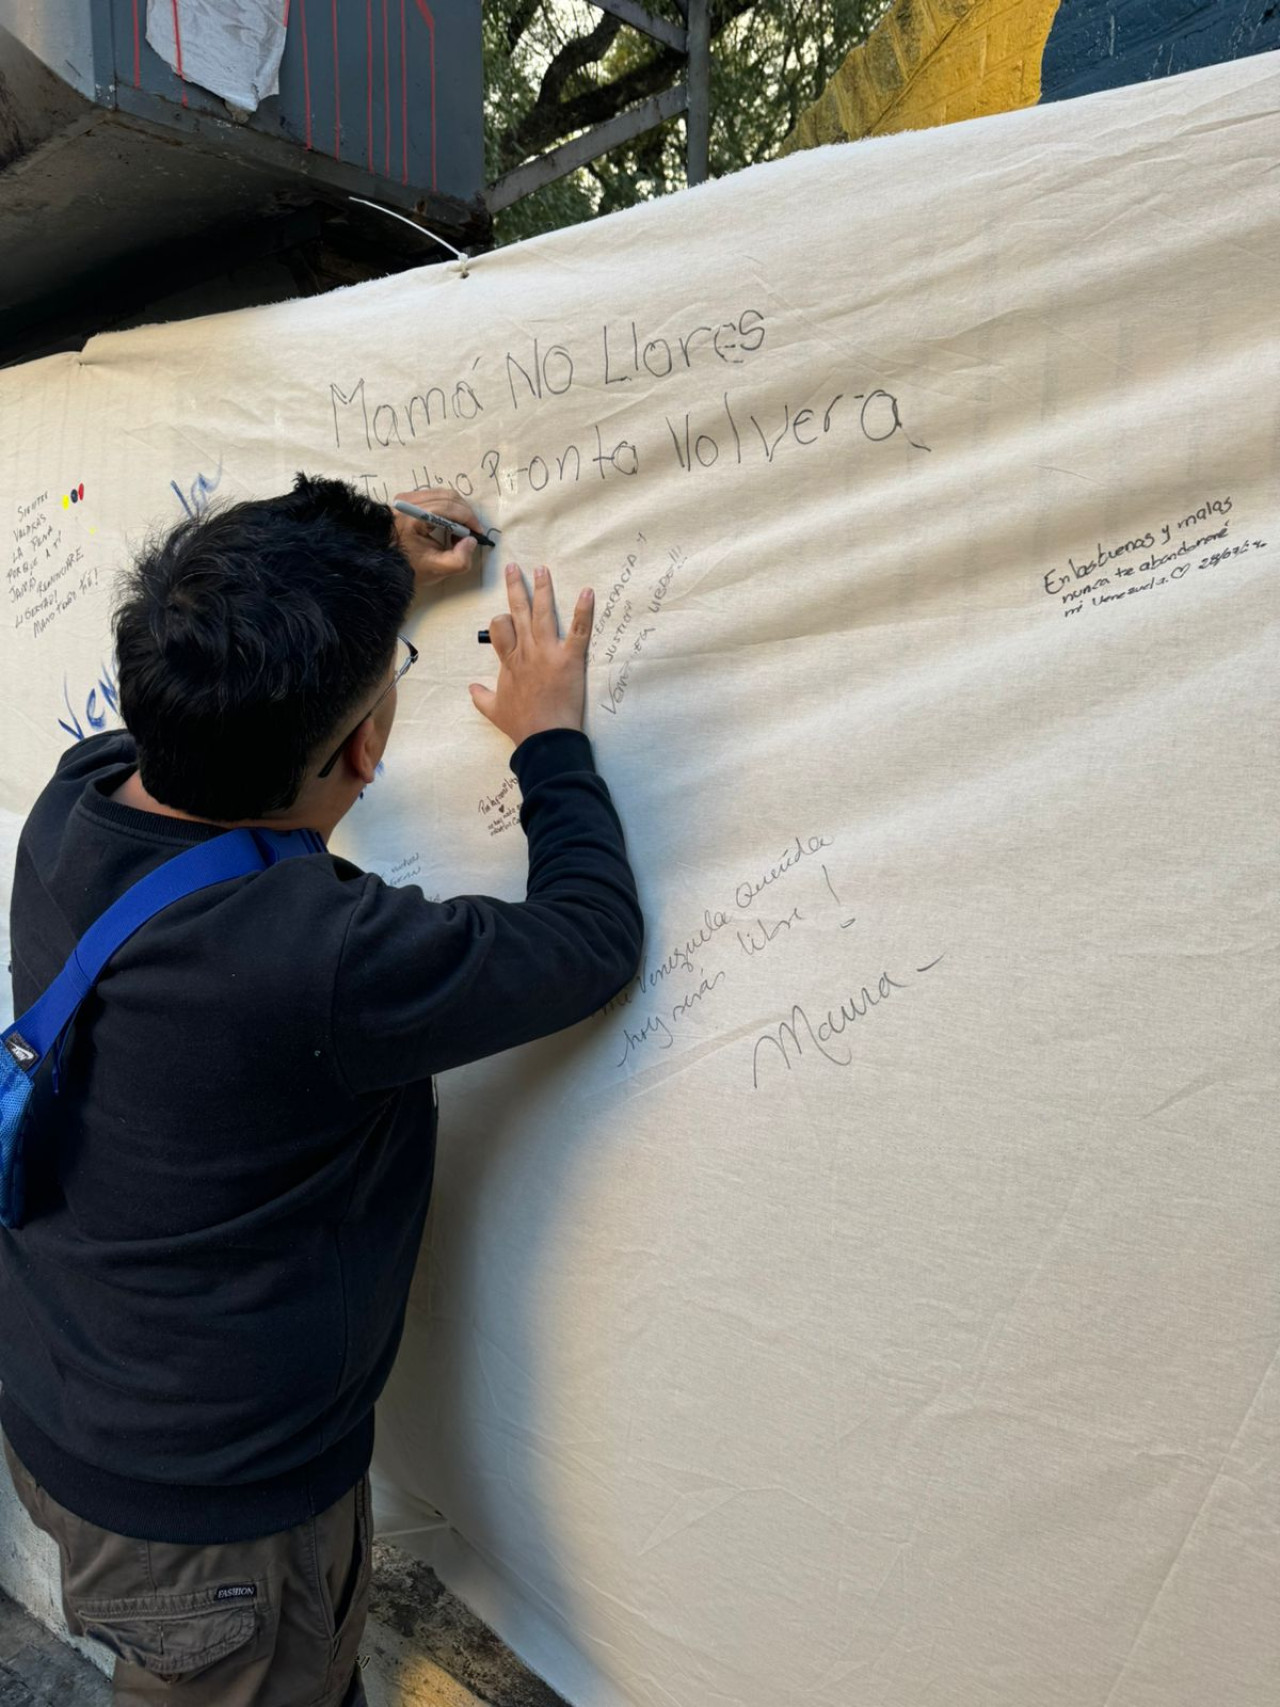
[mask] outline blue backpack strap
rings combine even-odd
[[[266,868],[283,859],[325,850],[319,833],[308,830],[277,832],[257,828],[232,830],[186,850],[135,883],[84,933],[59,974],[41,997],[0,1036],[12,1060],[30,1077],[59,1039],[111,956],[148,920],[171,903],[206,887]]]

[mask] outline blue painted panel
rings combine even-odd
[[[263,102],[248,122],[252,128],[297,142],[302,149],[336,158],[390,183],[470,199],[483,188],[481,0],[282,0],[289,20],[278,95]],[[145,0],[115,0],[112,15],[117,82],[225,119],[228,112],[222,101],[192,83],[184,84],[145,41]]]
[[[1048,37],[1042,63],[1042,101],[1052,101],[1186,71],[1253,54],[1280,49],[1280,0],[1062,0]]]

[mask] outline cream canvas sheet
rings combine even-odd
[[[481,578],[428,598],[385,772],[341,829],[343,852],[428,896],[523,893],[525,857],[506,742],[471,707],[465,683],[494,667],[474,632],[503,606],[501,563],[552,564],[564,611],[585,582],[598,589],[587,726],[625,825],[649,925],[643,973],[609,1009],[559,1037],[444,1078],[437,1194],[396,1371],[378,1414],[381,1524],[419,1547],[579,1707],[1272,1707],[1280,1687],[1276,1068],[1276,648],[1280,582],[1280,65],[1273,56],[962,126],[804,154],[664,202],[496,254],[283,306],[93,340],[84,352],[0,374],[8,544],[2,833],[9,838],[70,737],[114,721],[109,575],[142,534],[208,502],[284,490],[296,468],[351,477],[378,493],[452,480],[503,534]]]

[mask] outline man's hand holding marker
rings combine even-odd
[[[518,746],[531,735],[551,728],[583,728],[586,662],[594,608],[594,590],[585,587],[579,595],[567,635],[560,640],[551,575],[546,566],[535,569],[532,602],[518,564],[505,567],[509,612],[496,616],[477,639],[492,646],[500,664],[496,688],[470,683],[469,690],[476,708]],[[397,537],[421,587],[437,584],[473,567],[480,545],[492,545],[473,510],[452,487],[399,494],[394,503]],[[432,530],[442,530],[454,543],[442,547]]]

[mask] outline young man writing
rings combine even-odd
[[[523,904],[474,895],[432,904],[325,852],[292,859],[172,902],[117,951],[83,1006],[62,1062],[58,1094],[39,1081],[27,1165],[27,1221],[0,1234],[0,1420],[14,1483],[33,1520],[59,1539],[67,1624],[116,1652],[115,1699],[131,1707],[163,1700],[195,1707],[350,1707],[364,1700],[355,1659],[369,1596],[372,1411],[395,1356],[430,1192],[436,1130],[434,1074],[580,1022],[627,984],[639,961],[643,925],[620,825],[581,728],[592,597],[584,593],[561,640],[549,573],[506,571],[509,610],[489,625],[500,674],[493,690],[472,683],[473,704],[512,741],[530,864]],[[12,930],[15,1013],[40,996],[89,924],[137,880],[193,845],[240,824],[331,833],[372,779],[393,727],[397,682],[416,654],[397,635],[420,587],[473,567],[475,541],[439,548],[427,528],[332,482],[299,476],[291,493],[186,520],[135,565],[114,623],[124,732],[98,735],[67,752],[24,826],[14,878]],[[428,490],[404,495],[472,527],[478,520],[455,492]]]

